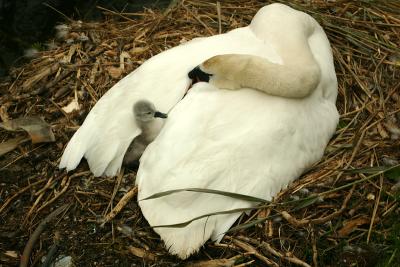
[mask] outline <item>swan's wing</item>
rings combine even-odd
[[[189,84],[189,80],[185,76],[182,70],[176,71],[183,74],[172,77],[164,77],[163,70],[168,67],[162,58],[154,64],[154,72],[160,73],[159,78],[151,72],[143,71],[147,68],[142,68],[132,73],[119,82],[98,101],[87,117],[82,125],[71,139],[65,150],[61,160],[60,167],[69,170],[76,168],[83,156],[87,159],[91,170],[95,176],[99,176],[103,174],[110,175],[114,175],[120,168],[124,154],[126,150],[133,138],[140,134],[140,130],[137,126],[134,120],[132,110],[133,104],[140,99],[148,99],[153,102],[157,106],[159,110],[166,112],[183,96],[185,91]]]
[[[219,54],[231,53],[262,54],[279,61],[279,58],[272,48],[256,37],[249,27],[237,29],[225,34],[204,38],[195,39],[185,44],[166,51],[152,58],[112,87],[95,105],[81,126],[72,138],[67,146],[61,159],[60,168],[65,168],[69,171],[76,168],[83,156],[87,159],[91,170],[96,177],[105,174],[109,176],[115,175],[121,166],[124,154],[130,143],[140,132],[133,119],[132,107],[135,102],[141,99],[147,99],[154,103],[158,110],[165,112],[169,111],[183,96],[189,86],[189,81],[187,74],[191,69],[209,57]]]
[[[139,200],[156,193],[174,189],[191,188],[205,188],[240,193],[270,200],[279,190],[301,174],[305,168],[320,158],[328,141],[335,129],[338,116],[334,104],[320,99],[312,98],[301,100],[293,100],[269,96],[254,90],[247,89],[236,91],[219,90],[205,82],[196,85],[182,101],[170,112],[169,118],[160,134],[153,143],[149,145],[142,157],[137,179],[139,190]],[[161,198],[139,202],[142,211],[151,226],[180,223],[205,214],[239,208],[249,207],[255,204],[218,195],[190,192],[183,192]],[[210,237],[215,240],[220,239],[238,217],[239,213],[227,215],[219,215],[195,221],[183,228],[155,228],[156,232],[161,236],[170,252],[184,259],[196,251]]]

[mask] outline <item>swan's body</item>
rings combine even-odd
[[[164,119],[167,118],[167,114],[157,111],[153,103],[149,101],[145,100],[140,100],[134,104],[133,111],[134,117],[137,125],[141,132],[139,136],[136,136],[132,142],[129,146],[123,160],[123,164],[127,166],[131,166],[136,164],[148,145],[156,138],[160,131],[162,127],[164,122],[158,118]]]
[[[144,152],[136,180],[139,187],[138,200],[159,192],[175,189],[199,187],[239,193],[269,199],[302,173],[308,167],[320,159],[327,143],[335,130],[339,115],[335,106],[337,86],[330,45],[322,29],[315,20],[307,15],[280,4],[273,4],[263,8],[256,14],[250,26],[234,30],[226,34],[194,40],[152,58],[117,84],[98,102],[66,148],[60,166],[69,170],[75,168],[83,156],[87,158],[91,169],[95,175],[114,175],[120,168],[123,156],[129,144],[140,132],[130,113],[130,104],[139,98],[147,98],[162,110],[171,110],[166,123],[159,135]],[[217,83],[196,83],[181,101],[191,81],[186,76],[189,71],[211,57],[220,54],[242,54],[265,58],[267,68],[279,75],[258,89],[257,84],[263,81],[259,73],[254,77],[256,90],[246,89],[234,91],[216,89]],[[151,226],[179,223],[208,213],[251,206],[255,204],[218,195],[189,192],[183,192],[156,199],[139,201],[142,211]],[[184,258],[195,252],[207,239],[219,240],[241,214],[237,213],[210,217],[195,221],[183,228],[154,228],[161,236],[170,252]],[[312,68],[300,68],[291,83],[295,88],[291,93],[290,86],[281,86],[285,77],[273,67],[282,68],[283,63],[291,68],[290,62],[305,62],[304,54],[314,62]],[[307,83],[302,96],[297,91],[310,69],[314,69],[316,62],[318,71],[317,82]],[[247,86],[236,80],[222,79],[229,89]],[[286,98],[268,95],[269,90],[293,98]],[[113,108],[113,116],[108,115]],[[301,49],[308,50],[301,54]]]

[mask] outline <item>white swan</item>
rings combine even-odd
[[[141,131],[141,134],[135,138],[129,146],[123,160],[123,164],[127,166],[132,166],[138,161],[148,145],[150,143],[156,138],[160,131],[162,127],[164,122],[161,120],[157,120],[157,118],[163,119],[167,118],[167,114],[161,112],[156,110],[154,104],[147,100],[140,100],[134,104],[133,108],[133,112],[136,124]]]
[[[129,144],[141,132],[133,121],[130,106],[140,98],[147,98],[163,111],[170,110],[166,124],[159,135],[143,154],[136,181],[139,187],[139,200],[165,190],[199,187],[234,192],[269,199],[312,164],[320,159],[327,143],[335,130],[338,119],[338,114],[335,104],[337,93],[337,85],[330,46],[325,34],[316,21],[307,15],[281,4],[273,4],[260,9],[249,26],[234,30],[226,34],[205,38],[196,39],[152,58],[117,84],[103,96],[90,113],[82,126],[73,137],[65,150],[60,165],[68,170],[74,169],[84,155],[94,175],[114,175],[120,168],[123,156]],[[230,199],[219,195],[183,192],[156,199],[139,201],[142,211],[150,225],[158,225],[179,223],[207,213],[251,206],[255,203]],[[240,214],[214,216],[196,221],[183,228],[154,228],[161,236],[170,252],[184,258],[195,252],[209,237],[218,241],[234,222]],[[187,73],[200,63],[200,71],[213,75],[208,83],[196,83],[185,97],[180,101],[190,84]],[[223,56],[238,64],[236,68],[228,62],[206,64],[205,60],[220,54],[243,54]],[[217,89],[214,85],[229,89],[236,89],[248,86],[257,90],[245,89],[234,91]],[[247,60],[249,68],[239,65],[243,58]],[[242,77],[236,69],[250,71]],[[258,65],[263,72],[257,71]]]
[[[61,159],[60,167],[69,170],[75,169],[84,156],[87,160],[90,168],[95,176],[106,175],[111,176],[116,174],[121,166],[124,155],[131,141],[140,134],[140,130],[132,118],[131,105],[140,99],[147,99],[154,103],[160,110],[170,110],[183,96],[190,85],[190,80],[187,76],[188,72],[199,64],[215,55],[234,53],[252,55],[268,58],[271,63],[281,64],[285,61],[291,65],[298,66],[296,58],[303,58],[303,54],[298,52],[302,50],[309,54],[308,42],[294,41],[295,48],[287,49],[281,45],[286,43],[290,45],[297,35],[302,40],[304,40],[304,29],[312,29],[323,34],[322,30],[312,18],[301,12],[296,12],[290,8],[280,4],[273,4],[261,9],[254,18],[250,26],[233,30],[228,33],[205,38],[198,38],[162,53],[152,58],[116,84],[99,100],[68,144]],[[268,74],[272,85],[276,85],[282,81],[280,76]],[[323,88],[324,92],[331,100],[335,98],[336,91]],[[278,95],[290,96],[290,88],[283,92],[274,92]],[[289,19],[300,20],[301,24],[295,24]],[[282,23],[283,19],[281,15],[288,19],[287,23]],[[277,9],[276,15],[267,10]],[[287,54],[293,55],[292,59],[283,55]],[[276,73],[272,67],[270,73]],[[294,75],[290,75],[285,79],[290,79]],[[275,90],[276,86],[272,86],[270,90]],[[322,47],[321,51],[330,49]],[[297,92],[293,91],[294,98]],[[296,52],[292,54],[291,49]],[[296,84],[297,80],[291,83]]]

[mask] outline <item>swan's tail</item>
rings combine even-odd
[[[84,128],[80,128],[74,135],[70,141],[65,149],[60,162],[59,166],[60,170],[65,168],[68,172],[76,168],[80,162],[84,155],[87,149],[88,142],[86,141],[90,140],[89,136],[83,134],[79,132],[79,131]]]
[[[131,130],[127,130],[125,134],[117,136],[116,138],[105,138],[101,135],[102,131],[91,122],[96,120],[88,117],[87,119],[74,135],[68,144],[62,156],[59,166],[61,169],[65,168],[68,172],[76,168],[84,156],[86,158],[90,169],[96,177],[101,175],[112,176],[116,175],[121,168],[123,157],[132,139],[140,134],[140,130],[129,124],[125,124],[126,128]]]
[[[179,258],[184,259],[197,252],[204,243],[209,239],[218,243],[221,241],[225,233],[233,224],[240,215],[240,213],[236,214],[218,215],[197,220],[182,228],[156,228],[154,229],[161,237],[170,253],[178,256]]]

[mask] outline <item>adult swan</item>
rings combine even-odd
[[[149,145],[142,157],[136,181],[139,187],[139,200],[163,191],[186,188],[206,188],[249,195],[266,199],[270,199],[280,190],[297,177],[308,167],[320,159],[338,121],[338,114],[335,104],[337,93],[337,85],[330,46],[325,34],[316,21],[308,15],[280,4],[272,4],[259,10],[248,27],[237,29],[225,34],[194,40],[152,58],[117,84],[101,98],[69,143],[59,166],[74,169],[84,155],[87,159],[94,175],[113,175],[119,170],[124,154],[132,139],[140,133],[132,116],[132,104],[142,98],[148,99],[162,112],[169,111],[167,122],[154,142]],[[251,207],[254,203],[234,199],[219,195],[190,192],[182,192],[155,199],[139,201],[142,211],[151,226],[180,223],[205,214],[239,208]],[[196,251],[210,238],[219,241],[241,213],[237,213],[213,216],[195,221],[183,228],[155,228],[170,252],[184,259]],[[206,77],[209,83],[200,82],[194,85],[182,100],[190,84],[187,73],[199,64],[197,72]],[[234,91],[219,88],[242,89]]]

